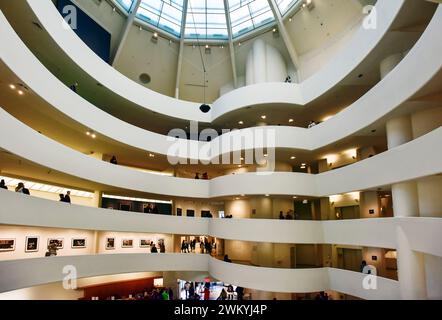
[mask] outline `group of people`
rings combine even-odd
[[[227,291],[225,288],[222,289],[218,298],[216,299],[219,300],[234,300],[234,294],[236,291],[237,296],[237,300],[243,300],[244,296],[244,288],[238,286],[234,291],[234,289],[232,285],[228,285],[227,287]]]
[[[174,293],[172,289],[170,288],[153,288],[155,289],[150,289],[143,292],[141,292],[134,294],[130,294],[129,297],[123,297],[119,295],[115,295],[104,298],[104,300],[174,300]]]
[[[201,179],[200,177],[200,173],[197,172],[195,176],[195,179],[200,179],[207,180],[209,179],[208,174],[209,173],[205,172],[201,175]]]
[[[205,253],[210,254],[212,253],[212,249],[216,249],[216,244],[213,239],[211,243],[206,237],[204,240],[199,240],[199,244],[201,253]],[[181,244],[181,253],[191,253],[196,251],[197,241],[195,237],[193,240],[188,241],[184,239]]]
[[[144,209],[144,213],[148,213],[157,214],[159,213],[159,210],[157,206],[153,203],[149,203]]]
[[[308,125],[308,128],[311,128],[317,125],[319,123],[314,122],[316,121],[311,120]]]
[[[58,200],[61,202],[67,203],[71,203],[70,192],[71,191],[67,191],[66,195],[64,194],[59,194],[60,199]]]
[[[154,242],[152,241],[151,240],[150,247],[150,252],[153,253],[158,253],[158,249]],[[159,242],[158,244],[160,254],[161,253],[165,253],[166,251],[164,242]]]
[[[322,301],[330,300],[331,298],[326,292],[322,291],[320,293],[316,295],[315,300]]]
[[[30,195],[30,193],[29,189],[26,188],[23,182],[20,182],[15,189],[15,192],[24,194],[29,195]],[[7,187],[4,179],[3,178],[0,182],[0,189],[3,189],[8,190],[8,187]]]
[[[279,215],[279,219],[284,220],[282,219],[289,220],[297,220],[299,218],[297,214],[292,210],[291,209],[286,213],[285,217],[283,211],[280,211]]]

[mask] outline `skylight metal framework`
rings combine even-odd
[[[142,20],[160,29],[170,33],[180,38],[181,34],[182,17],[183,5],[183,0],[142,0],[140,5],[137,11],[137,17]]]
[[[226,42],[232,39],[236,39],[242,36],[250,33],[264,26],[277,24],[277,18],[274,13],[268,0],[188,0],[186,19],[183,18],[184,4],[184,0],[141,0],[141,4],[137,9],[136,18],[154,27],[154,29],[163,31],[177,38],[183,38],[190,41],[198,39],[214,41],[221,41]],[[292,10],[302,0],[275,0],[280,16],[288,15]],[[115,0],[128,14],[133,6],[134,0]]]

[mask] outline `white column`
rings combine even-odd
[[[287,75],[287,67],[284,58],[278,50],[267,43],[262,39],[255,39],[246,59],[246,70],[245,81],[246,85],[268,82],[283,82]]]
[[[405,182],[392,185],[393,207],[395,217],[412,217],[419,216],[419,206],[418,197],[417,186],[415,182]]]
[[[387,138],[388,150],[398,146],[408,142],[413,139],[413,135],[411,123],[411,118],[408,116],[402,116],[404,117],[395,118],[388,121],[386,125]]]
[[[407,237],[401,227],[396,227],[398,276],[401,299],[426,299],[426,294],[425,267],[423,254],[413,251],[410,246]],[[419,202],[416,182],[412,181],[410,182],[405,182],[392,185],[393,208],[395,217],[414,217],[419,216]],[[412,140],[413,138],[411,120],[409,116],[389,120],[386,126],[387,136],[387,143],[389,149],[397,147]],[[401,159],[397,159],[399,163]]]

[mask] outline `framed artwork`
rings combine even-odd
[[[178,208],[176,209],[177,211],[176,210],[177,216],[182,216],[182,208]]]
[[[28,236],[26,237],[25,246],[25,252],[37,252],[39,249],[39,237],[37,236]]]
[[[5,251],[15,251],[16,240],[13,238],[3,238],[1,239],[0,240],[0,252]]]
[[[63,249],[64,245],[64,240],[63,238],[59,238],[57,239],[48,239],[48,246],[53,244],[54,242],[56,245],[57,249]]]
[[[125,211],[131,211],[131,204],[124,204],[120,203],[119,208],[120,206],[120,210]]]
[[[107,250],[111,250],[115,249],[115,238],[111,237],[110,238],[106,238],[106,242],[105,249]]]
[[[84,238],[72,238],[71,248],[75,249],[86,248],[86,239]]]
[[[140,239],[140,248],[146,248],[150,247],[151,240],[149,239]]]
[[[190,209],[186,210],[186,216],[190,217],[194,217],[195,215],[195,211]]]
[[[123,239],[122,242],[122,248],[133,248],[133,239]]]

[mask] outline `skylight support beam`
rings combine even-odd
[[[228,0],[224,0],[224,3],[226,18],[227,27],[229,40],[229,47],[231,62],[233,78],[233,83],[235,90],[238,86],[237,74],[236,69],[236,63],[234,47],[233,40],[232,28],[231,23]]]
[[[141,3],[141,0],[135,0],[132,4],[132,6],[129,11],[129,14],[124,27],[121,34],[118,44],[111,59],[111,63],[113,67],[114,66],[116,62],[122,51],[122,49],[129,33],[131,26],[132,26],[137,13],[137,11]]]
[[[280,33],[285,44],[293,64],[298,73],[298,79],[299,77],[299,58],[291,40],[285,27],[283,19],[275,1],[276,0],[268,0],[268,2],[275,17],[278,27]]]
[[[184,0],[183,3],[182,21],[180,35],[181,35],[180,39],[179,50],[177,68],[176,82],[175,89],[175,98],[179,99],[179,88],[181,77],[182,66],[183,54],[184,47],[185,29],[187,17],[188,5],[188,0]]]

